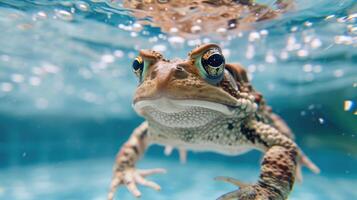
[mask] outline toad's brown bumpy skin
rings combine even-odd
[[[108,199],[112,200],[116,189],[120,185],[125,185],[134,196],[139,197],[141,194],[136,185],[137,183],[159,190],[160,186],[153,182],[144,179],[145,176],[156,173],[163,173],[164,169],[138,170],[134,166],[149,144],[156,144],[167,145],[171,148],[186,149],[201,151],[212,151],[228,155],[238,155],[252,149],[257,149],[264,153],[259,180],[254,184],[250,185],[231,178],[221,177],[216,179],[232,183],[240,187],[240,189],[221,196],[219,200],[237,199],[242,200],[283,200],[287,199],[296,179],[301,180],[301,166],[304,165],[317,174],[320,170],[308,159],[294,141],[294,136],[288,126],[278,115],[274,114],[260,93],[255,90],[249,81],[245,69],[237,64],[224,64],[225,69],[222,79],[214,84],[205,77],[199,62],[203,54],[213,49],[217,52],[221,52],[220,47],[214,44],[207,44],[199,47],[190,52],[187,60],[176,59],[171,61],[163,58],[160,53],[153,51],[140,51],[140,55],[145,67],[140,72],[140,83],[135,93],[133,102],[136,112],[144,117],[146,121],[136,129],[130,138],[123,146],[117,156],[112,184]]]
[[[122,147],[117,156],[116,163],[113,170],[114,175],[112,181],[110,191],[108,194],[108,199],[113,199],[116,189],[120,185],[125,185],[134,196],[139,197],[141,196],[141,192],[137,189],[136,184],[137,183],[150,187],[156,190],[160,190],[160,186],[153,182],[144,179],[144,177],[152,174],[161,173],[165,173],[164,169],[138,170],[135,169],[135,164],[138,160],[144,153],[148,144],[148,136],[147,132],[148,130],[148,126],[146,122],[145,122],[136,129],[134,131],[130,138]]]
[[[167,1],[157,0],[124,0],[123,5],[127,8],[131,9],[133,14],[139,20],[136,22],[144,24],[148,23],[161,28],[165,32],[186,37],[190,37],[208,35],[226,30],[239,32],[239,31],[251,29],[254,22],[277,18],[282,14],[293,7],[293,0],[278,0],[272,5],[261,5],[251,0],[171,0]],[[142,20],[149,18],[151,20]]]

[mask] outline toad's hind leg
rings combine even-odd
[[[226,194],[220,197],[219,200],[237,200],[235,199],[244,200],[286,200],[293,187],[296,175],[298,164],[304,164],[310,166],[316,173],[319,169],[311,163],[297,146],[293,140],[280,132],[275,128],[270,125],[255,121],[252,121],[248,124],[242,125],[241,130],[242,135],[254,146],[261,149],[265,152],[261,166],[261,172],[258,181],[252,185],[243,184],[238,181],[234,181],[227,179],[224,180],[239,186],[240,189]]]
[[[238,182],[237,180],[229,181],[240,187],[240,189],[226,194],[220,197],[218,200],[237,200],[235,199],[244,200],[285,200],[287,197],[293,186],[294,182],[296,163],[296,159],[297,151],[293,148],[291,149],[279,146],[272,146],[266,153],[263,159],[260,177],[257,183],[253,185],[250,185]]]

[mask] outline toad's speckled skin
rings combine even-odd
[[[160,53],[152,51],[141,51],[140,55],[146,63],[146,67],[140,78],[141,82],[137,88],[133,102],[135,110],[147,120],[137,128],[118,154],[114,168],[114,175],[111,190],[108,196],[109,200],[113,199],[117,186],[123,184],[137,197],[141,195],[135,184],[138,183],[159,190],[160,186],[143,178],[147,175],[164,172],[164,169],[138,170],[134,166],[149,144],[159,144],[172,146],[181,149],[187,149],[199,151],[213,151],[230,155],[238,155],[254,148],[265,153],[261,165],[261,174],[256,184],[248,185],[227,177],[220,177],[216,179],[232,183],[240,187],[240,189],[221,196],[220,200],[236,199],[245,200],[286,200],[291,191],[296,177],[301,178],[300,165],[305,165],[317,174],[320,170],[306,157],[294,141],[293,135],[287,125],[276,115],[272,113],[270,108],[266,105],[262,95],[255,91],[248,80],[245,70],[239,65],[225,64],[224,78],[217,84],[208,83],[199,70],[196,60],[201,58],[203,53],[212,48],[220,48],[214,44],[206,44],[191,51],[187,60],[165,60]]]

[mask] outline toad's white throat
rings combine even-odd
[[[134,108],[138,114],[140,114],[148,118],[148,120],[152,120],[162,125],[170,127],[186,128],[190,128],[202,126],[206,125],[218,119],[222,119],[222,117],[228,117],[233,115],[235,113],[229,107],[224,105],[212,102],[197,100],[176,100],[165,98],[159,98],[161,99],[150,100],[146,100],[140,101],[134,104]]]
[[[147,108],[145,107],[150,107],[161,112],[168,113],[177,113],[185,111],[193,107],[197,107],[219,112],[225,115],[233,115],[234,113],[233,109],[225,105],[217,103],[207,101],[199,100],[176,100],[163,97],[163,98],[156,99],[152,100],[143,100],[138,102],[133,105],[136,112],[140,114],[142,113],[143,109]]]

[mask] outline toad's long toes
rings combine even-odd
[[[241,188],[246,187],[250,186],[249,185],[249,184],[244,183],[236,179],[228,177],[218,176],[220,177],[215,177],[216,182],[217,181],[221,181],[230,183],[237,186]]]
[[[238,195],[237,191],[234,191],[227,193],[219,197],[217,200],[234,200],[238,199]]]

